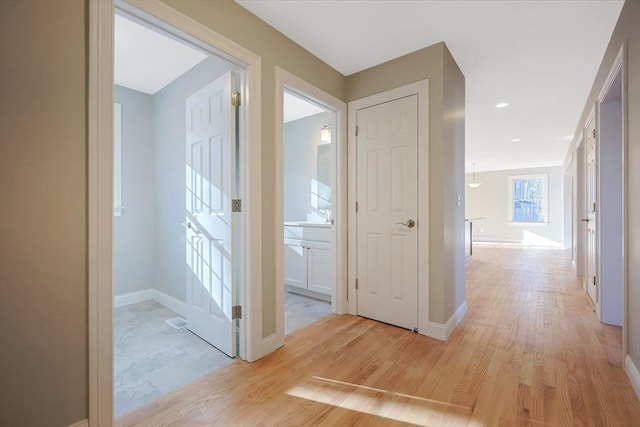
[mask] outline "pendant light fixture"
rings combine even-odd
[[[470,183],[468,183],[468,186],[473,189],[478,188],[481,184],[481,183],[476,181],[476,173],[475,171],[476,167],[476,163],[472,163],[473,171],[473,176],[472,174],[473,181]]]
[[[320,138],[322,142],[330,142],[331,140],[331,126],[328,124],[322,127],[320,135]]]

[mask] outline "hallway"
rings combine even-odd
[[[285,347],[253,364],[236,362],[118,420],[116,425],[297,425],[400,425],[405,424],[443,426],[550,425],[637,426],[640,419],[640,405],[621,367],[621,330],[598,322],[576,278],[566,250],[496,245],[483,245],[474,250],[474,258],[467,263],[467,288],[468,314],[446,343],[391,326],[354,316],[332,316],[289,335]]]

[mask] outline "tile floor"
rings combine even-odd
[[[114,314],[114,416],[118,417],[231,363],[235,359],[230,358],[185,328],[177,330],[164,322],[179,315],[153,300],[116,308]],[[331,314],[331,307],[330,303],[287,292],[285,292],[285,333],[288,334]]]
[[[331,304],[328,302],[310,298],[290,292],[285,292],[285,334],[287,335],[294,331],[317,321],[331,314]]]
[[[234,361],[185,328],[177,330],[164,322],[179,315],[153,300],[114,309],[114,412],[117,417],[145,404],[167,393],[183,386]]]

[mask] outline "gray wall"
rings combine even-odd
[[[320,131],[323,126],[331,122],[331,112],[324,112],[284,124],[284,147],[283,151],[284,165],[284,221],[306,221],[306,214],[311,213],[311,180],[317,178],[317,146],[325,143],[320,140]]]
[[[537,240],[530,233],[541,237],[540,242],[548,240],[550,244],[561,244],[563,240],[563,169],[561,165],[555,167],[533,168],[476,173],[476,180],[482,184],[476,189],[466,187],[466,214],[467,218],[480,217],[487,217],[487,219],[474,223],[473,232],[475,240],[515,242]],[[548,209],[548,226],[539,226],[509,225],[509,193],[508,180],[509,176],[534,174],[548,174],[548,194],[549,198]],[[467,183],[474,181],[471,174],[466,174]]]
[[[154,250],[154,137],[153,96],[122,87],[114,86],[114,101],[122,104],[122,202],[124,209],[120,217],[114,217],[113,226],[114,237],[113,248],[114,294],[118,295],[153,288]]]
[[[626,43],[626,63],[625,76],[627,85],[623,95],[626,99],[626,159],[627,165],[626,192],[627,209],[625,215],[627,222],[627,285],[627,320],[628,354],[636,367],[640,368],[640,310],[636,309],[640,306],[640,222],[633,219],[640,218],[640,200],[637,196],[640,192],[640,168],[634,166],[640,164],[640,97],[640,2],[633,0],[627,0],[624,5],[584,108],[580,119],[576,125],[575,135],[568,156],[576,152],[575,147],[583,128],[609,73],[621,46]]]
[[[464,77],[443,42],[360,72],[347,77],[347,100],[351,101],[429,78],[429,216],[430,238],[429,246],[430,290],[430,321],[445,323],[464,300],[465,285],[464,280],[464,101]],[[462,199],[461,206],[457,206],[458,193]]]
[[[57,1],[54,7],[49,0],[0,1],[0,355],[0,426],[54,427],[64,426],[87,417],[88,368],[87,313],[87,73],[86,3],[78,0]]]
[[[154,203],[155,270],[154,282],[155,288],[182,301],[186,301],[186,287],[185,282],[186,274],[184,241],[185,231],[181,224],[185,222],[186,179],[185,174],[186,149],[185,145],[186,125],[185,99],[229,70],[229,64],[220,59],[212,57],[203,61],[154,95],[155,142],[154,175],[155,182]]]

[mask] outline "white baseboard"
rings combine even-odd
[[[153,295],[152,299],[168,308],[184,318],[186,315],[186,302],[181,301],[176,298],[156,289],[153,289]]]
[[[153,299],[153,289],[145,289],[145,290],[134,292],[114,296],[114,308],[120,307],[145,301]]]
[[[445,324],[434,322],[429,322],[429,331],[428,336],[441,340],[446,341],[451,334],[455,328],[463,319],[467,312],[467,303],[468,302],[464,301],[447,321]]]
[[[89,423],[87,419],[85,419],[71,424],[66,427],[88,427],[89,425]]]
[[[331,302],[331,295],[328,295],[317,292],[304,289],[293,286],[287,285],[285,283],[285,291],[288,292],[301,295],[328,302]]]
[[[156,289],[147,289],[145,290],[114,296],[114,308],[116,308],[149,300],[153,300],[159,303],[180,315],[181,316],[186,316],[186,303],[175,298],[163,292]]]
[[[628,354],[624,358],[624,369],[637,396],[640,400],[640,372]]]

